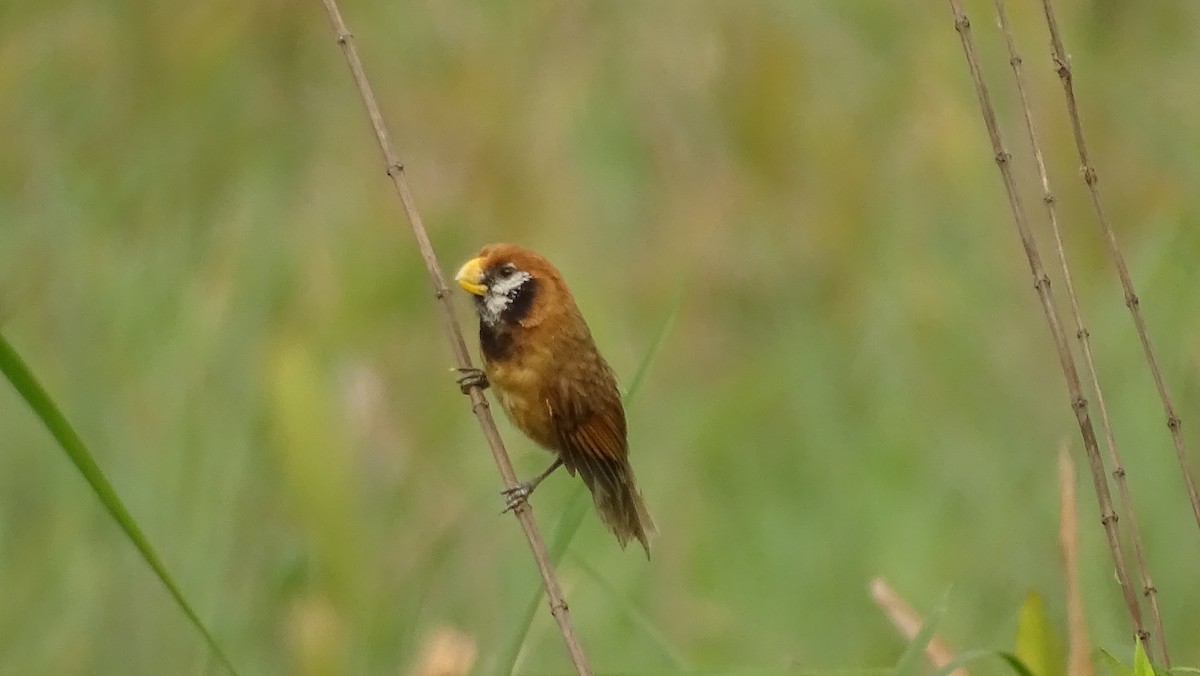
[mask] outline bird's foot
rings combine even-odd
[[[505,508],[501,514],[515,510],[528,503],[528,498],[531,494],[535,485],[528,481],[524,481],[513,487],[502,490],[501,493],[505,498]]]
[[[469,394],[470,388],[488,389],[489,383],[486,374],[483,370],[476,368],[456,368],[452,371],[458,371],[459,375],[456,378],[456,382],[459,386],[463,394]]]
[[[506,498],[506,508],[503,513],[513,510],[528,502],[528,498],[537,487],[551,474],[559,467],[563,465],[562,457],[558,457],[547,469],[533,479],[519,483],[515,487],[506,489],[501,492]]]

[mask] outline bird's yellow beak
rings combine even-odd
[[[466,292],[479,296],[484,296],[487,291],[487,287],[481,284],[483,277],[482,260],[478,257],[467,261],[459,270],[455,276],[455,280]]]

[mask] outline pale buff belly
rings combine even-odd
[[[535,370],[527,367],[518,360],[489,363],[485,365],[491,387],[510,421],[520,430],[540,445],[550,450],[556,450],[558,443],[549,403],[544,396],[543,380]]]

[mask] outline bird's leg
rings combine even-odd
[[[489,388],[489,382],[485,373],[482,369],[474,368],[454,368],[453,371],[458,371],[460,375],[457,376],[456,381],[464,395],[468,394],[471,388],[476,387],[482,390]]]
[[[525,503],[536,487],[564,463],[560,456],[547,469],[537,476],[530,480],[523,482],[512,488],[506,489],[501,492],[506,497],[506,508],[504,512],[510,511]]]

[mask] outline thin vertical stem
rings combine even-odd
[[[440,312],[444,330],[459,369],[471,368],[471,362],[462,333],[454,314],[449,292],[442,272],[405,177],[404,168],[391,142],[379,107],[350,33],[335,0],[322,0],[367,112],[385,163],[387,173],[401,202],[426,267]],[[534,520],[530,504],[523,502],[513,511],[526,537],[545,586],[551,612],[558,625],[577,673],[584,676],[591,672],[570,620],[569,611],[543,540]],[[502,440],[496,427],[483,391],[476,386],[468,389],[471,406],[487,441],[506,488],[516,488],[518,482]]]
[[[1182,422],[1176,413],[1148,334],[1140,308],[1140,302],[1111,224],[1103,207],[1099,191],[1099,177],[1088,155],[1074,91],[1070,60],[1064,48],[1051,0],[1042,0],[1052,48],[1052,58],[1063,88],[1083,179],[1088,187],[1094,211],[1107,243],[1109,251],[1123,288],[1125,303],[1130,312],[1158,393],[1160,397],[1195,520],[1200,528],[1200,498],[1189,465],[1181,433]]]
[[[1011,156],[1004,146],[996,116],[975,50],[969,21],[958,0],[948,0],[974,85],[982,116],[1016,227],[1020,238],[1066,382],[1072,407],[1081,433],[1105,532],[1117,574],[1136,635],[1146,640],[1149,636],[1144,627],[1138,600],[1131,587],[1118,532],[1118,517],[1114,511],[1094,428],[1089,415],[1087,400],[1083,394],[1077,370],[1052,297],[1049,279],[1045,272],[1011,169]]]
[[[1004,0],[994,0],[1001,29],[1004,35],[1024,117],[1025,125],[1043,191],[1042,196],[1055,242],[1057,256],[1083,358],[1083,365],[1094,390],[1114,481],[1118,490],[1134,550],[1137,568],[1141,578],[1143,595],[1149,600],[1151,619],[1159,639],[1159,648],[1163,666],[1170,666],[1161,614],[1158,605],[1157,590],[1150,577],[1142,540],[1124,467],[1118,451],[1109,415],[1095,366],[1090,338],[1073,283],[1057,216],[1056,199],[1051,187],[1029,101],[1021,60],[1008,19]]]

